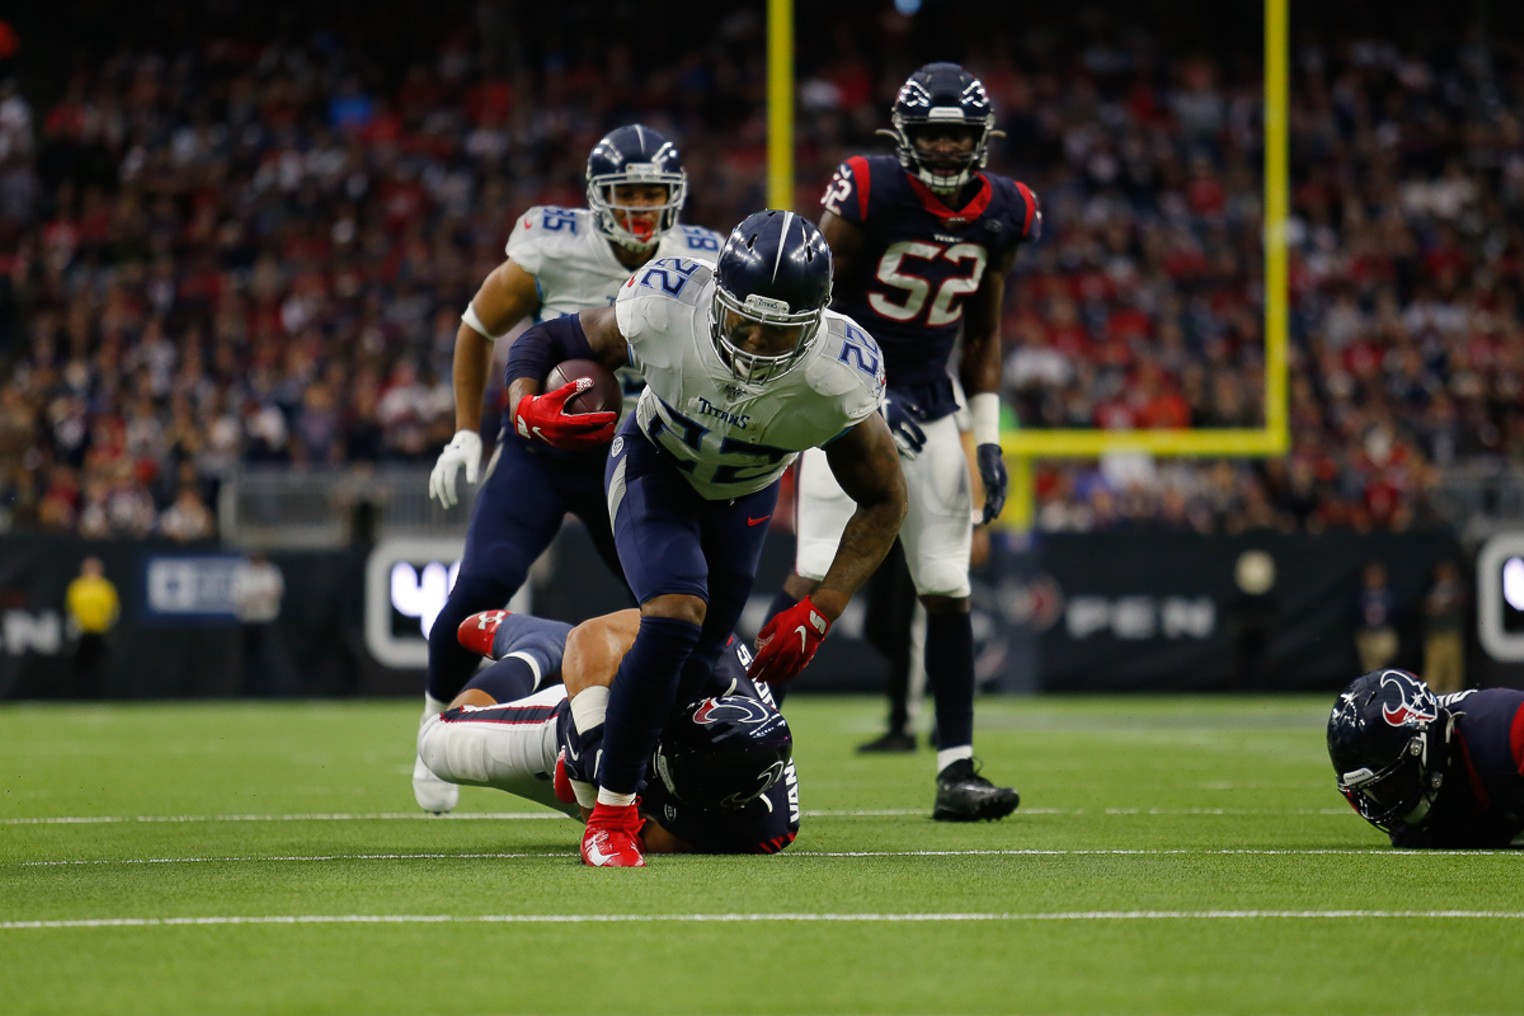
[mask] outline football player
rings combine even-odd
[[[1524,691],[1498,688],[1436,696],[1419,676],[1400,670],[1386,668],[1358,677],[1340,694],[1328,719],[1327,742],[1339,789],[1359,815],[1388,834],[1393,846],[1403,848],[1498,848],[1524,846]]]
[[[896,155],[852,157],[842,164],[824,193],[821,227],[836,259],[838,279],[834,307],[862,322],[883,347],[887,379],[886,416],[900,450],[909,493],[909,510],[900,538],[918,597],[928,615],[922,656],[935,707],[938,752],[934,818],[941,820],[999,819],[1011,813],[1020,803],[1016,790],[996,786],[977,773],[972,746],[975,679],[969,579],[972,508],[968,468],[954,416],[960,406],[948,365],[958,336],[962,335],[959,377],[967,399],[984,499],[978,519],[987,525],[1001,513],[1008,481],[999,443],[1000,324],[1005,281],[1019,246],[1040,236],[1041,217],[1036,198],[1025,185],[983,170],[996,118],[979,79],[953,63],[931,63],[914,72],[899,91],[891,112]],[[817,452],[805,453],[799,467],[796,566],[772,608],[775,614],[810,596],[824,576],[852,505]]]
[[[691,700],[690,688],[710,675],[750,593],[782,472],[807,448],[825,446],[826,464],[855,506],[819,588],[760,633],[750,674],[756,681],[786,681],[808,662],[849,599],[885,555],[905,514],[905,488],[892,435],[878,410],[883,394],[882,356],[875,341],[849,318],[828,310],[832,255],[814,224],[792,212],[769,210],[750,215],[731,232],[715,264],[684,258],[660,258],[633,274],[612,308],[546,323],[524,333],[509,355],[510,406],[534,396],[549,365],[576,356],[637,368],[647,384],[634,413],[627,417],[610,449],[606,478],[608,507],[621,564],[642,611],[639,629],[609,696],[595,808],[584,833],[582,859],[595,866],[642,866],[634,803],[651,750],[675,703]],[[541,431],[553,443],[559,431],[549,426]]]
[[[677,223],[688,184],[676,145],[651,128],[631,124],[608,133],[589,153],[586,170],[588,208],[533,207],[519,218],[505,248],[507,257],[485,280],[463,315],[454,350],[454,388],[458,432],[439,457],[430,477],[430,494],[448,509],[456,503],[456,478],[463,469],[468,483],[477,481],[482,446],[477,430],[494,341],[528,316],[540,321],[609,305],[630,272],[655,256],[716,257],[722,239],[711,230]],[[507,603],[524,581],[529,567],[551,542],[569,511],[580,518],[613,574],[620,575],[603,500],[603,465],[615,418],[608,413],[567,416],[557,410],[578,388],[571,387],[520,403],[517,414],[506,415],[472,515],[458,578],[430,635],[424,719],[444,709],[480,662],[455,644],[454,629],[465,616]],[[428,812],[448,812],[458,798],[457,787],[437,780],[419,760],[413,774],[415,799]],[[530,426],[554,427],[562,452],[521,438]]]
[[[580,737],[571,718],[606,698],[619,664],[635,638],[640,616],[633,608],[596,618],[575,626],[499,610],[474,615],[462,623],[457,636],[463,646],[498,662],[476,674],[446,712],[426,719],[419,732],[418,753],[437,775],[455,784],[495,787],[585,820],[594,805],[595,789],[583,778],[585,762],[598,752],[596,741]],[[749,652],[737,639],[719,661],[703,696],[687,704],[665,725],[651,760],[651,776],[641,791],[641,846],[649,853],[777,853],[796,838],[800,822],[796,771],[791,760],[792,738],[786,722],[772,706],[766,687],[753,685],[744,674]]]

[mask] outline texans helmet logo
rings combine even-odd
[[[693,714],[693,723],[706,724],[720,722],[733,722],[747,724],[755,724],[764,723],[776,715],[775,711],[759,701],[739,696],[730,696],[723,698],[710,698],[703,702]]]
[[[1389,670],[1382,674],[1380,689],[1383,719],[1391,726],[1414,726],[1435,720],[1438,715],[1438,704],[1432,692],[1412,675],[1400,670]]]

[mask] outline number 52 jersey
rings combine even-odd
[[[616,321],[628,345],[630,363],[643,375],[647,386],[638,403],[637,422],[643,434],[672,459],[699,495],[708,500],[733,499],[764,489],[779,478],[801,451],[829,443],[878,409],[885,391],[883,357],[874,339],[845,316],[826,310],[803,358],[786,372],[763,383],[742,383],[721,359],[711,336],[710,312],[715,284],[710,263],[682,258],[660,258],[637,270],[621,290],[615,305]]]
[[[859,279],[838,279],[833,308],[861,322],[880,343],[886,358],[889,381],[895,388],[939,382],[947,377],[947,362],[963,321],[964,301],[979,289],[986,268],[1023,241],[1039,238],[1042,218],[1035,195],[1026,185],[995,174],[978,173],[973,196],[960,208],[949,208],[938,194],[905,171],[894,156],[855,156],[841,164],[822,198],[822,207],[864,231],[864,240]]]

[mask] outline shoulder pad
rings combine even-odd
[[[672,256],[711,261],[716,259],[724,241],[724,236],[703,226],[679,224],[663,238],[657,250],[658,257]]]
[[[662,356],[651,348],[659,336],[674,329],[679,322],[692,320],[697,308],[707,306],[712,297],[713,268],[708,262],[685,258],[657,258],[636,270],[620,289],[615,302],[616,322],[636,358],[647,364],[656,365],[673,358]]]
[[[543,250],[560,248],[570,242],[577,242],[590,233],[592,226],[590,215],[586,209],[571,209],[552,206],[534,206],[518,216],[504,252],[533,273],[528,263],[532,260],[537,266],[545,257]]]
[[[850,318],[828,310],[821,323],[823,332],[805,368],[810,387],[821,394],[837,398],[850,420],[855,423],[876,410],[882,402],[885,388],[884,358],[876,341]]]

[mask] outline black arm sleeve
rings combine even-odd
[[[595,359],[578,314],[572,314],[534,325],[515,339],[510,349],[505,372],[505,387],[520,378],[529,378],[539,383],[556,364],[571,359]]]

